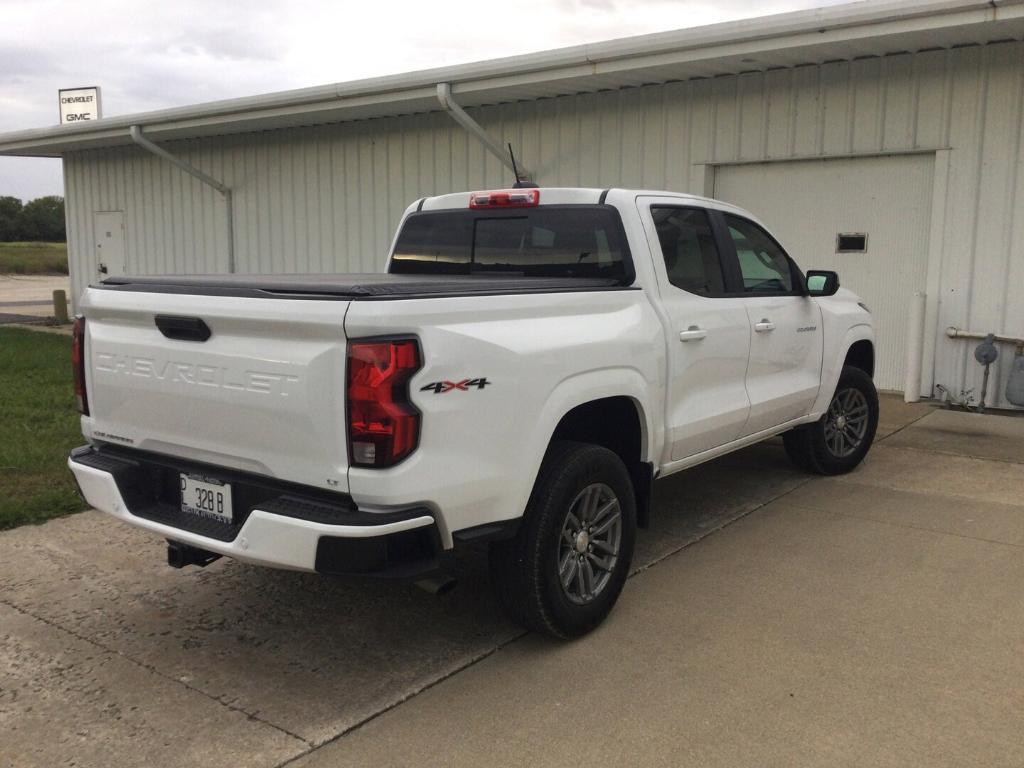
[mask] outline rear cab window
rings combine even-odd
[[[467,275],[476,274],[555,278],[605,278],[619,285],[630,285],[635,277],[619,212],[609,205],[548,205],[528,209],[494,210],[452,210],[417,212],[407,218],[397,238],[389,269],[390,273],[407,274]]]

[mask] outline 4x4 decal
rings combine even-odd
[[[432,391],[436,394],[446,393],[452,391],[468,391],[470,387],[475,387],[478,389],[484,389],[487,385],[492,384],[484,377],[480,378],[466,379],[456,382],[445,380],[428,384],[420,388],[420,391]]]

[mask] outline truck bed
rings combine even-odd
[[[106,290],[197,295],[212,295],[257,298],[336,300],[384,300],[484,295],[572,292],[602,290],[620,290],[624,288],[614,279],[592,278],[547,278],[512,275],[464,275],[354,274],[293,274],[271,275],[235,274],[222,275],[114,276],[92,287]]]

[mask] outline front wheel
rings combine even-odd
[[[851,471],[861,462],[872,445],[877,427],[879,410],[877,392],[871,378],[862,369],[846,366],[842,370],[836,390],[824,415],[816,423],[796,428],[783,435],[785,450],[794,464],[807,471],[825,475],[841,474]]]
[[[603,621],[617,600],[629,572],[636,534],[636,510],[632,484],[626,467],[616,454],[600,446],[564,441],[554,443],[546,455],[517,535],[512,539],[493,543],[490,552],[490,572],[497,596],[510,617],[527,628],[559,638],[582,636]]]

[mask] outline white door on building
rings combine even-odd
[[[848,159],[792,161],[722,166],[716,170],[714,197],[744,207],[763,221],[804,271],[811,269],[831,269],[839,272],[841,285],[857,292],[872,311],[877,335],[875,382],[880,389],[901,390],[904,382],[906,323],[912,293],[925,290],[934,160],[932,153]]]
[[[125,252],[124,215],[122,211],[104,211],[95,213],[96,267],[101,274],[114,275],[122,275],[126,272]]]

